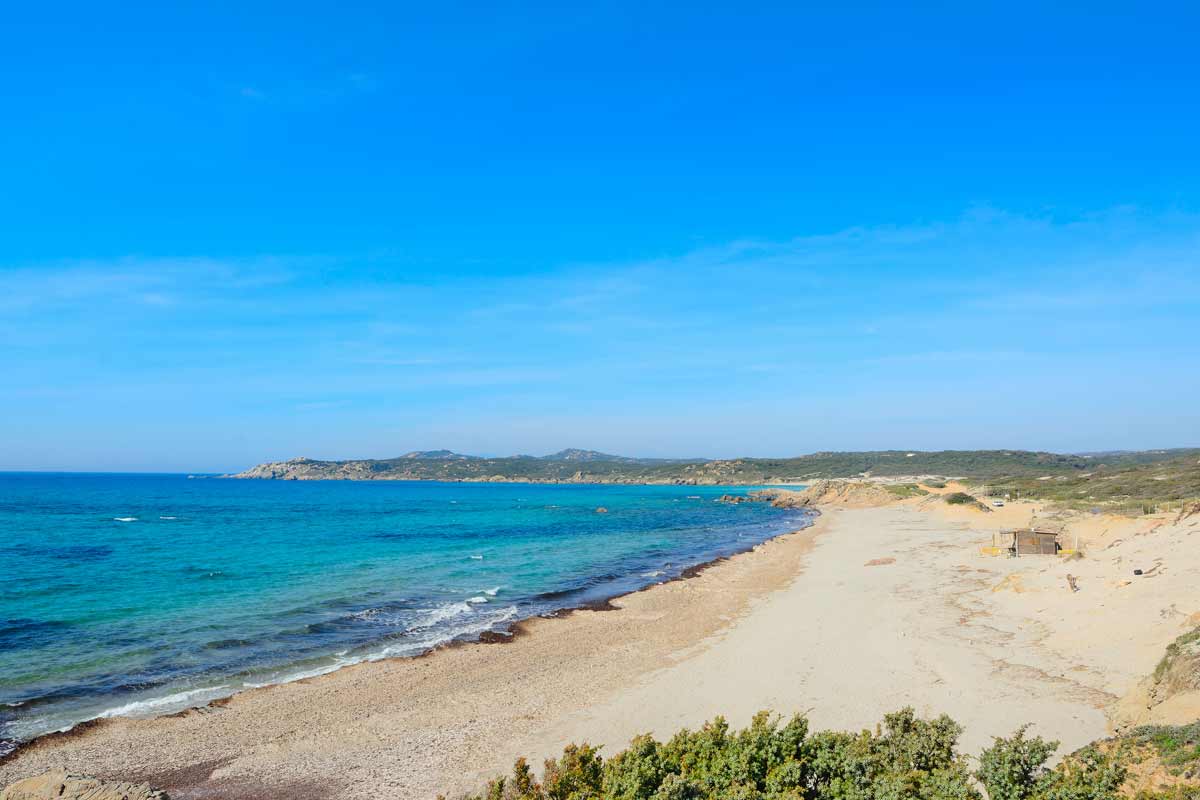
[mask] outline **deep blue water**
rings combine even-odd
[[[0,739],[22,740],[102,715],[167,713],[253,686],[319,673],[367,659],[417,654],[441,643],[505,629],[518,619],[593,602],[676,576],[687,567],[742,550],[808,523],[803,513],[756,504],[714,503],[720,494],[745,492],[745,488],[371,482],[302,482],[189,479],[185,476],[0,474]]]

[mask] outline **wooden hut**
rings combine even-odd
[[[993,554],[1005,554],[1013,556],[1032,555],[1057,555],[1061,549],[1058,541],[1059,531],[1031,527],[1025,528],[1004,530],[993,533],[993,546],[984,551]]]

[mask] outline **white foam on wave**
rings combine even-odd
[[[461,638],[476,636],[505,623],[513,621],[519,616],[519,611],[515,605],[488,611],[476,612],[452,625],[439,626],[435,629],[428,629],[422,632],[430,635],[414,635],[406,641],[389,646],[374,654],[367,656],[365,660],[378,660],[391,657],[415,655]]]
[[[138,517],[117,517],[112,519],[115,521],[124,522],[129,522],[138,521]]]
[[[483,560],[485,556],[481,555],[474,554],[469,556],[470,559],[475,560]]]
[[[130,702],[104,711],[97,715],[96,719],[120,716],[129,716],[134,717],[159,715],[199,704],[204,704],[225,694],[229,686],[221,686],[187,690],[160,697]]]
[[[159,518],[161,520],[175,520],[178,518],[175,516],[168,516],[160,515]]]
[[[484,595],[491,597],[495,597],[503,587],[501,586],[497,586],[490,589],[481,590]]]
[[[487,597],[480,595],[467,598],[467,602],[473,604],[481,604],[489,602]]]
[[[434,608],[423,618],[408,628],[409,632],[424,630],[445,622],[472,611],[471,606],[466,602],[453,602]]]
[[[358,663],[396,657],[414,656],[455,640],[479,635],[517,619],[520,613],[516,605],[500,608],[478,609],[464,602],[455,602],[432,609],[420,626],[409,627],[404,641],[371,653],[350,656],[348,649],[334,653],[331,661],[304,669],[276,672],[266,679],[185,690],[162,696],[129,702],[107,709],[85,719],[62,724],[65,720],[54,720],[43,717],[23,720],[23,724],[13,728],[17,742],[52,730],[67,731],[85,720],[115,717],[153,717],[202,706],[245,689],[255,689],[318,677]],[[6,740],[0,740],[0,757],[5,756]],[[22,703],[5,703],[10,706],[18,706]]]
[[[643,573],[642,574],[643,577],[659,577],[665,574],[663,570],[655,570]]]
[[[282,677],[258,683],[246,682],[243,687],[256,689],[298,681],[316,677],[333,672],[346,666],[350,666],[367,659],[358,658],[352,659],[338,656],[336,662],[305,670],[285,673]]]

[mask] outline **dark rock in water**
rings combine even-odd
[[[17,782],[0,792],[0,800],[169,800],[168,795],[145,784],[138,785],[122,782],[111,782],[68,773],[61,769]]]
[[[765,502],[769,500],[764,496],[759,496],[759,493],[753,493],[750,495],[735,495],[725,494],[718,498],[716,502],[731,504],[737,504],[755,502]]]

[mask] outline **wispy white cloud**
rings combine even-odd
[[[379,259],[368,259],[370,271],[357,271],[357,256],[260,256],[240,259],[135,257],[0,270],[0,305],[19,340],[34,348],[69,335],[60,320],[77,319],[76,328],[96,328],[87,347],[125,347],[134,340],[176,370],[211,359],[277,379],[291,371],[310,379],[407,388],[563,383],[563,392],[600,384],[651,382],[657,375],[698,382],[731,371],[764,379],[818,366],[827,372],[840,363],[876,366],[1003,358],[1031,346],[1050,350],[1055,342],[1102,340],[1127,309],[1169,309],[1200,302],[1200,217],[1172,214],[1167,223],[1127,208],[1061,221],[977,208],[955,220],[909,226],[864,227],[779,241],[744,240],[665,257],[615,264],[578,264],[516,276],[388,270]],[[1149,335],[1154,323],[1150,317],[1129,335]],[[155,314],[170,313],[170,327]]]
[[[224,259],[208,257],[151,257],[129,256],[110,260],[87,259],[51,262],[44,265],[0,267],[0,308],[8,311],[45,309],[98,302],[133,306],[157,306],[174,305],[206,297],[220,296],[227,302],[247,292],[276,288],[288,283],[301,271],[312,267],[318,260],[307,258],[258,257],[242,259]]]
[[[316,78],[277,80],[267,80],[238,87],[237,94],[248,101],[269,103],[274,107],[299,107],[315,105],[352,97],[369,95],[379,91],[385,85],[378,75],[365,71],[350,71]]]
[[[748,240],[623,263],[565,263],[558,268],[503,276],[449,264],[438,270],[370,254],[267,255],[240,258],[147,256],[0,267],[0,336],[10,392],[0,393],[0,418],[25,421],[77,415],[77,426],[155,420],[164,429],[187,418],[264,451],[292,441],[301,453],[311,435],[381,448],[375,432],[402,424],[424,439],[404,445],[507,452],[576,444],[592,435],[611,448],[647,452],[798,452],[809,447],[949,445],[946,408],[963,418],[959,444],[973,444],[970,417],[978,414],[996,439],[1026,430],[1032,417],[1057,421],[1040,429],[1045,439],[1004,443],[1048,446],[1084,404],[1090,411],[1072,444],[1138,423],[1143,431],[1181,431],[1197,416],[1185,400],[1200,389],[1193,365],[1200,355],[1200,217],[1123,208],[1069,219],[1030,217],[977,208],[957,219],[907,226],[860,228],[775,241]],[[1041,386],[1035,410],[1016,387]],[[1154,387],[1121,376],[1153,372]],[[1155,418],[1134,419],[1138,407],[1155,408]]]

